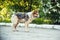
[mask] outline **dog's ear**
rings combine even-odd
[[[38,10],[33,10],[33,14],[37,14],[38,12]]]
[[[35,9],[35,11],[39,11],[41,9],[37,8],[39,9]]]

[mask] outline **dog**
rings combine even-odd
[[[33,11],[26,13],[22,14],[24,13],[16,13],[12,15],[11,20],[11,21],[13,25],[14,31],[18,31],[16,29],[18,24],[22,22],[25,23],[25,30],[26,32],[30,30],[28,30],[28,25],[35,19],[39,17],[39,13],[38,10],[33,10]]]

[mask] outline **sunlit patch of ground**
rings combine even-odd
[[[60,30],[52,29],[41,28],[37,28],[31,27],[29,28],[29,32],[25,32],[24,27],[18,27],[19,32],[18,30],[18,32],[14,32],[12,31],[12,27],[8,26],[0,26],[0,40],[60,40]]]

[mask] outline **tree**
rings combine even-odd
[[[50,1],[43,1],[44,6],[43,4],[44,11],[43,11],[46,15],[44,16],[48,19],[51,19],[53,22],[54,23],[60,24],[60,1],[58,0],[50,0],[52,1],[48,0]]]
[[[41,0],[0,0],[0,15],[1,15],[5,18],[11,19],[10,18],[11,14],[14,14],[11,12],[15,11],[13,12],[29,12],[35,9],[41,8],[42,7],[42,3]],[[10,15],[9,16],[8,18],[6,14]]]

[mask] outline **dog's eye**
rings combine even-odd
[[[37,13],[36,15],[38,15]]]

